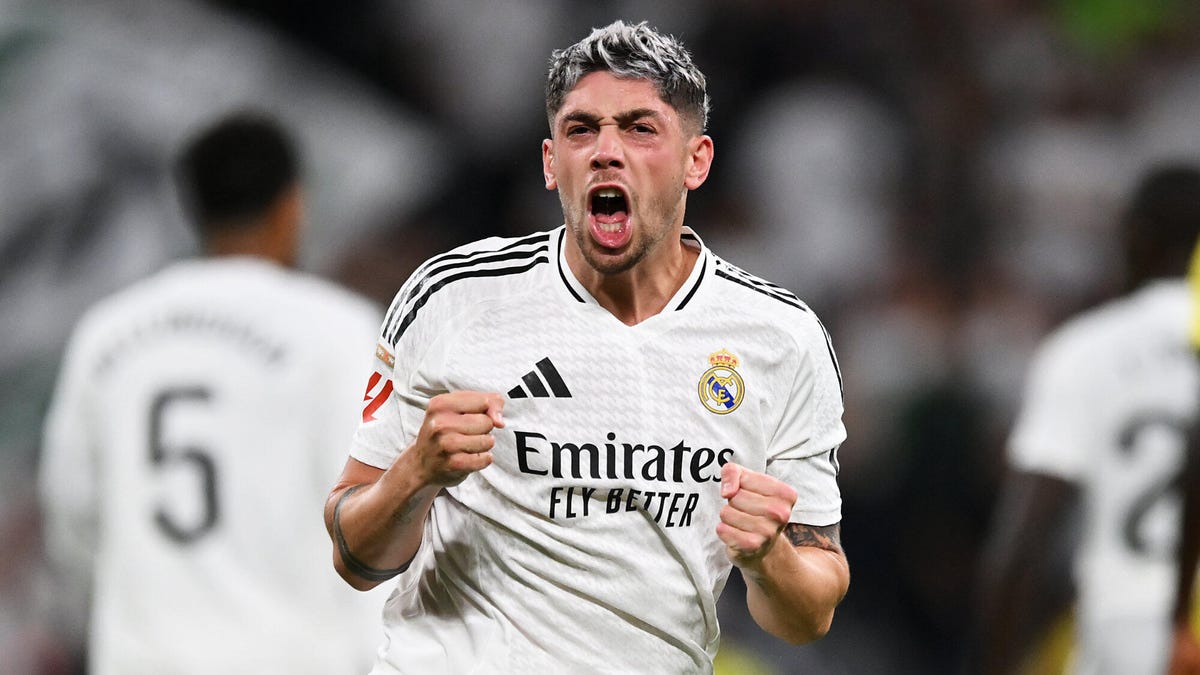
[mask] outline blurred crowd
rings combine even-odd
[[[709,79],[716,158],[710,180],[689,198],[688,222],[720,256],[796,292],[823,318],[844,369],[847,440],[840,452],[844,511],[842,532],[854,579],[829,636],[815,645],[791,649],[760,633],[744,614],[735,578],[723,601],[725,640],[772,673],[953,673],[962,667],[976,564],[1002,468],[1002,451],[1032,348],[1063,317],[1117,293],[1124,282],[1115,233],[1120,208],[1141,171],[1161,158],[1200,157],[1200,6],[1186,0],[697,0],[685,4],[668,0],[362,0],[348,3],[272,0],[0,0],[0,396],[0,672],[71,672],[78,636],[46,622],[34,483],[42,418],[67,334],[85,306],[195,248],[167,173],[172,154],[186,134],[230,108],[250,105],[277,113],[302,140],[312,191],[301,264],[385,304],[421,259],[472,238],[547,230],[561,223],[557,197],[543,188],[538,145],[547,134],[542,91],[549,52],[616,18],[640,20],[682,38]]]

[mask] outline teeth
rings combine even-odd
[[[622,196],[620,191],[615,188],[602,188],[595,193],[597,197],[606,198],[619,198]]]

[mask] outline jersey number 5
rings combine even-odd
[[[181,544],[191,544],[213,529],[217,522],[219,513],[216,485],[216,468],[212,458],[201,449],[189,447],[171,449],[167,447],[164,439],[163,424],[166,411],[174,405],[207,403],[211,398],[211,392],[204,387],[170,388],[161,392],[154,398],[149,415],[149,429],[150,461],[155,470],[162,471],[172,466],[179,465],[189,466],[197,472],[203,497],[203,511],[197,523],[182,526],[161,503],[155,513],[155,521],[160,530],[170,539]]]

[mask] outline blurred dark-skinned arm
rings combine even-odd
[[[987,675],[1018,673],[1050,626],[1071,605],[1073,590],[1067,566],[1063,564],[1063,552],[1075,538],[1069,531],[1071,517],[1079,502],[1079,489],[1073,484],[1059,478],[1030,472],[1010,470],[1004,479],[994,512],[991,531],[982,553],[977,590],[971,672]]]
[[[1173,630],[1173,644],[1168,675],[1200,675],[1200,643],[1191,624],[1196,569],[1200,559],[1200,417],[1194,419],[1188,437],[1184,470],[1181,475],[1183,502],[1177,564],[1177,588],[1172,616]],[[1189,340],[1195,356],[1200,359],[1200,241],[1194,248],[1189,267],[1188,280],[1193,304],[1189,332]]]
[[[1200,561],[1200,424],[1193,424],[1188,437],[1188,444],[1184,470],[1181,475],[1183,499],[1183,510],[1177,562],[1177,589],[1172,617],[1173,629],[1173,649],[1168,675],[1200,675],[1200,645],[1191,621],[1195,579],[1197,565]]]
[[[1200,675],[1200,643],[1191,624],[1196,569],[1200,559],[1200,416],[1194,419],[1188,435],[1184,470],[1180,477],[1183,502],[1177,563],[1177,589],[1172,616],[1173,632],[1173,644],[1168,675]],[[1190,260],[1188,278],[1192,301],[1192,313],[1189,326],[1189,342],[1195,356],[1200,360],[1200,242],[1196,243]]]

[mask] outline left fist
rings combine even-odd
[[[770,550],[789,521],[792,508],[797,498],[797,491],[785,483],[766,474],[756,472],[731,462],[721,466],[721,495],[727,502],[720,512],[720,520],[716,529],[717,535],[726,547],[726,553],[732,563],[739,567],[757,562]]]

